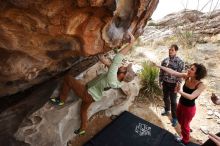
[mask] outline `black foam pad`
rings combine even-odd
[[[85,146],[183,146],[175,141],[175,136],[171,133],[166,130],[159,127],[136,116],[128,112],[123,112],[122,114],[107,126],[84,145]],[[191,145],[189,146],[199,146],[197,145],[189,144]]]

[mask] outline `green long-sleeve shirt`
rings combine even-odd
[[[119,88],[121,87],[121,83],[122,82],[118,81],[117,74],[118,69],[121,64],[122,61],[124,57],[125,56],[119,53],[117,54],[116,54],[111,65],[110,66],[108,72],[100,75],[98,76],[87,84],[88,89],[88,93],[92,96],[95,101],[100,101],[103,95],[104,88]]]

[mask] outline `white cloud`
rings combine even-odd
[[[159,0],[159,3],[157,7],[152,16],[153,19],[156,20],[160,19],[168,14],[175,12],[177,12],[186,8],[188,9],[197,10],[204,12],[209,12],[215,9],[220,9],[220,0]]]

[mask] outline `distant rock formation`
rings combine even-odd
[[[81,67],[76,64],[84,58],[108,51],[115,47],[120,47],[122,44],[123,36],[128,29],[137,37],[144,32],[143,30],[148,20],[154,11],[158,3],[158,0],[71,0],[53,0],[49,1],[41,0],[36,0],[32,1],[26,0],[0,0],[0,96],[9,95],[28,88],[72,67],[75,63],[75,67],[80,71]],[[92,63],[86,63],[90,65],[84,67],[90,67]]]
[[[166,16],[160,20],[156,21],[149,21],[148,25],[145,30],[144,35],[144,39],[147,40],[152,40],[156,39],[165,38],[171,36],[175,33],[176,33],[177,28],[179,31],[190,31],[194,33],[195,35],[200,36],[206,37],[207,36],[214,36],[220,34],[220,10],[216,10],[212,12],[208,13],[203,13],[199,11],[195,10],[184,10],[179,12],[170,14]]]

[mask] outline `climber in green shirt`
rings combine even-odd
[[[132,81],[135,75],[135,74],[132,69],[132,64],[130,64],[126,67],[121,65],[123,59],[125,54],[127,54],[132,46],[134,39],[133,35],[129,32],[125,34],[129,37],[130,43],[128,44],[119,51],[115,56],[112,63],[108,60],[102,55],[99,55],[99,57],[100,61],[108,67],[108,72],[102,74],[98,76],[87,84],[86,86],[82,84],[72,76],[68,73],[64,78],[64,80],[63,85],[60,92],[60,97],[56,98],[51,98],[50,100],[54,103],[59,105],[63,105],[65,101],[68,96],[69,91],[72,89],[76,95],[80,97],[82,99],[81,112],[81,125],[80,129],[77,130],[73,133],[81,135],[85,134],[85,130],[87,126],[87,111],[92,102],[98,101],[101,100],[101,99],[103,95],[103,91],[107,88],[120,88],[121,86],[121,82],[123,81],[128,82]]]

